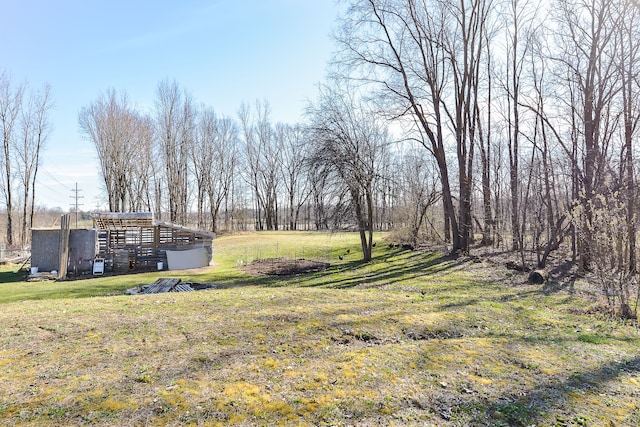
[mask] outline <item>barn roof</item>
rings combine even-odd
[[[105,213],[101,212],[92,212],[92,217],[96,228],[103,230],[121,230],[131,228],[152,227],[154,222],[153,215],[151,212],[133,212],[129,213],[109,212]]]
[[[151,228],[156,226],[170,229],[182,232],[191,233],[205,237],[214,238],[216,233],[190,228],[179,225],[161,221],[154,220],[152,212],[93,212],[92,215],[96,229],[108,231],[147,228]]]

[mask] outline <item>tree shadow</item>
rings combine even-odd
[[[573,276],[564,280],[549,280],[545,282],[543,286],[541,291],[546,295],[554,293],[558,293],[564,291],[569,293],[570,295],[574,295],[576,291],[575,288],[575,284],[578,278]]]
[[[355,287],[367,282],[375,283],[379,286],[389,285],[404,281],[408,281],[420,277],[426,277],[438,274],[452,269],[468,261],[461,257],[439,255],[434,253],[413,252],[402,249],[397,249],[374,257],[371,263],[366,263],[360,260],[347,262],[336,265],[314,276],[316,280],[311,284],[303,284],[302,287],[326,287],[336,289],[346,289]],[[407,255],[409,259],[404,259],[393,262],[388,260],[398,257]],[[363,270],[368,266],[375,268],[373,272]],[[343,273],[344,277],[339,278],[335,275]]]
[[[505,395],[492,400],[482,400],[474,402],[466,402],[463,406],[480,406],[486,409],[473,420],[473,425],[507,425],[516,427],[532,425],[543,420],[543,415],[560,407],[569,401],[570,393],[583,392],[596,392],[601,389],[604,384],[617,378],[623,373],[640,372],[640,356],[628,360],[608,363],[603,365],[597,370],[582,371],[574,374],[567,378],[559,378],[529,389],[522,393]]]
[[[452,303],[445,304],[438,307],[438,310],[443,311],[447,311],[447,310],[459,308],[471,306],[475,305],[481,302],[480,300],[475,298],[470,298],[472,299],[467,299]]]
[[[27,277],[27,273],[23,271],[19,271],[15,272],[6,270],[8,271],[0,271],[0,284],[12,283],[17,282],[21,282],[25,281]]]

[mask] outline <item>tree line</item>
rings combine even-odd
[[[506,247],[520,254],[522,263],[542,267],[564,242],[570,247],[570,255],[585,271],[621,274],[617,283],[631,280],[636,271],[637,200],[635,184],[640,91],[639,10],[635,2],[596,0],[554,2],[548,9],[536,2],[519,0],[352,0],[334,35],[337,47],[327,80],[320,85],[318,97],[310,102],[302,124],[271,124],[268,102],[240,106],[237,118],[217,117],[209,107],[199,106],[176,83],[164,82],[158,86],[155,118],[140,117],[136,132],[155,132],[155,147],[122,155],[123,162],[110,162],[108,167],[125,166],[139,154],[155,152],[161,162],[135,161],[135,171],[104,173],[118,195],[129,194],[110,209],[133,208],[137,200],[158,211],[167,206],[172,220],[185,221],[193,194],[198,225],[214,228],[250,213],[256,229],[297,228],[301,222],[319,229],[350,223],[361,232],[365,260],[369,255],[373,228],[403,224],[411,240],[426,230],[450,244],[453,252],[468,252],[474,243]],[[603,289],[613,299],[629,299],[608,280]],[[119,143],[93,137],[100,153]],[[100,102],[117,97],[113,92]]]
[[[439,200],[435,187],[437,180],[431,169],[427,153],[398,150],[389,134],[387,122],[343,83],[322,86],[318,100],[309,105],[306,123],[272,123],[270,106],[267,100],[239,106],[236,118],[217,114],[213,107],[199,103],[175,81],[166,80],[158,83],[153,113],[143,113],[135,108],[126,94],[110,89],[80,111],[79,122],[82,134],[96,147],[109,211],[152,211],[159,217],[181,224],[192,224],[211,231],[301,229],[323,230],[347,227],[362,231],[366,259],[370,259],[373,229],[390,228],[395,222],[415,222],[412,233],[416,241],[428,207]],[[421,208],[416,214],[411,208],[417,200]],[[410,213],[401,218],[398,213],[402,208]],[[431,199],[427,203],[421,199],[426,193]],[[406,180],[411,186],[401,190]]]
[[[489,244],[506,237],[502,230],[508,230],[510,248],[521,253],[524,265],[526,250],[535,252],[537,267],[544,267],[551,253],[566,241],[570,243],[573,261],[578,261],[583,271],[595,273],[607,298],[617,301],[624,315],[630,315],[630,283],[635,282],[637,223],[636,177],[637,155],[634,150],[640,113],[638,2],[629,1],[611,2],[604,0],[556,1],[547,5],[548,10],[538,2],[516,0],[354,0],[338,34],[340,72],[366,82],[387,115],[402,120],[437,163],[446,231],[455,251],[467,252],[477,230],[482,236],[482,243]]]

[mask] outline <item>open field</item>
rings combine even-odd
[[[290,233],[283,232],[224,236],[216,239],[215,267],[187,272],[153,273],[57,283],[7,282],[16,276],[10,271],[0,273],[0,348],[0,425],[300,425],[575,426],[640,426],[640,332],[634,324],[587,313],[590,302],[580,297],[579,284],[548,286],[523,284],[527,277],[483,263],[391,248],[378,235],[372,264],[360,264],[356,234]],[[241,268],[253,259],[279,257],[317,258],[332,263],[324,272],[286,277],[248,276]],[[149,283],[162,276],[221,285],[219,289],[195,292],[130,296],[121,295],[129,287]]]

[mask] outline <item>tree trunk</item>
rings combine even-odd
[[[371,231],[367,225],[367,221],[364,215],[362,203],[363,201],[359,191],[351,189],[351,191],[355,207],[356,220],[357,219],[363,257],[363,261],[367,262],[371,261],[372,257],[371,250],[371,246],[368,240],[368,236],[371,236]]]

